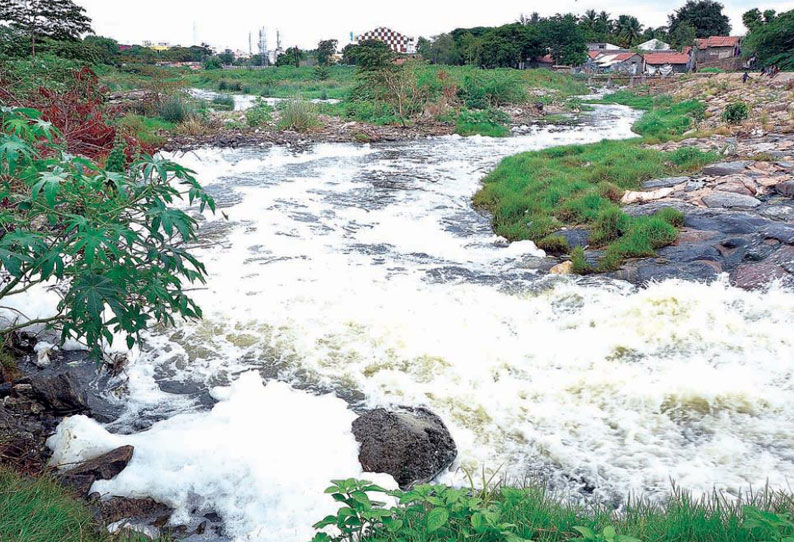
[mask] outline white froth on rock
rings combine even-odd
[[[355,415],[343,401],[331,395],[317,396],[293,389],[285,383],[271,382],[264,386],[256,371],[244,374],[228,388],[216,388],[213,394],[219,401],[210,412],[183,414],[158,423],[148,430],[135,435],[113,435],[86,416],[76,416],[65,420],[47,443],[54,451],[53,464],[66,465],[95,457],[123,445],[132,445],[135,449],[133,459],[122,473],[111,481],[98,481],[91,489],[104,495],[135,498],[150,497],[176,509],[171,522],[178,524],[188,520],[191,510],[196,509],[201,513],[217,512],[224,521],[227,533],[237,541],[264,541],[309,540],[312,535],[311,525],[336,510],[336,504],[323,492],[332,479],[356,477],[374,480],[387,487],[396,488],[394,480],[387,476],[362,473],[357,457],[359,449],[350,428]]]

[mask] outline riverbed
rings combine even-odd
[[[106,428],[82,417],[65,421],[56,442],[59,456],[71,460],[130,442],[137,448],[132,464],[114,481],[97,483],[94,489],[113,495],[151,496],[177,509],[176,522],[212,510],[224,519],[227,537],[236,540],[308,540],[312,524],[335,507],[321,492],[332,478],[375,476],[360,472],[350,426],[355,409],[400,405],[425,405],[445,419],[459,447],[458,461],[439,481],[460,484],[464,468],[496,470],[511,480],[538,480],[569,497],[620,503],[630,492],[658,499],[670,493],[672,482],[699,493],[717,488],[731,494],[768,484],[783,489],[794,474],[794,292],[773,286],[749,293],[719,281],[709,285],[672,280],[640,288],[605,279],[548,276],[542,271],[544,254],[530,242],[509,243],[493,234],[489,217],[473,208],[470,201],[483,177],[505,156],[552,146],[631,137],[636,113],[620,106],[599,106],[582,126],[538,127],[508,139],[446,137],[379,145],[317,144],[305,150],[271,147],[230,150],[204,149],[172,157],[193,170],[219,203],[219,214],[203,216],[197,256],[208,265],[209,283],[191,293],[206,313],[202,322],[150,330],[129,368],[124,392],[117,400],[124,414]]]

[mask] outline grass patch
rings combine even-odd
[[[0,468],[0,540],[8,542],[142,542],[148,539],[141,536],[129,535],[110,536],[100,532],[91,512],[83,502],[76,499],[53,481],[46,478],[34,480],[22,477],[8,470]]]
[[[624,141],[604,141],[595,144],[566,146],[524,153],[504,159],[497,169],[485,178],[482,188],[474,197],[475,205],[492,212],[495,232],[513,241],[530,239],[539,242],[564,226],[586,225],[594,229],[591,243],[607,248],[610,269],[630,257],[653,255],[653,250],[675,241],[675,223],[670,212],[650,217],[629,217],[622,212],[616,202],[624,190],[637,190],[643,181],[658,177],[681,174],[699,169],[704,165],[717,159],[716,155],[689,148],[668,152],[643,147],[638,140]]]
[[[506,137],[510,135],[510,131],[507,125],[510,121],[509,115],[497,109],[488,109],[480,111],[473,111],[465,110],[461,112],[457,119],[455,133],[462,136],[466,136],[479,135],[491,137]]]
[[[319,121],[314,104],[302,99],[294,99],[283,103],[280,108],[281,117],[278,125],[279,129],[286,130],[291,130],[299,132],[306,132],[319,125]]]
[[[118,120],[118,125],[123,132],[134,136],[142,142],[156,146],[163,143],[165,135],[175,132],[176,124],[157,117],[149,117],[133,113],[129,113]]]
[[[666,95],[654,96],[639,94],[628,90],[624,90],[605,96],[599,103],[619,104],[647,111],[632,127],[635,132],[645,137],[647,142],[660,141],[665,141],[676,138],[695,128],[697,122],[703,119],[705,114],[705,105],[698,100],[688,100],[675,103],[672,98]]]

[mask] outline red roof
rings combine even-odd
[[[698,48],[703,49],[714,47],[734,47],[739,45],[741,38],[728,36],[712,36],[708,38],[697,39],[696,41]]]
[[[646,63],[653,65],[678,64],[688,64],[690,61],[690,57],[688,54],[675,52],[655,52],[643,55]]]
[[[615,55],[614,61],[622,62],[627,60],[635,56],[635,53],[628,52],[630,53],[620,53]]]
[[[684,46],[682,50],[683,53],[689,55],[692,49],[692,47],[690,46]]]
[[[591,59],[595,59],[596,58],[602,54],[602,53],[603,52],[595,50],[597,51],[589,51],[588,54]]]
[[[540,57],[535,58],[536,62],[554,64],[554,60],[552,56],[547,54],[547,55]]]

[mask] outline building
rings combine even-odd
[[[171,48],[172,46],[170,43],[162,41],[160,42],[154,43],[151,41],[147,40],[142,42],[142,46],[158,52],[165,51]]]
[[[599,42],[595,43],[588,43],[587,46],[589,51],[619,51],[623,49],[619,46],[604,42]]]
[[[604,53],[590,59],[586,68],[589,67],[591,73],[617,73],[631,75],[638,75],[644,72],[644,60],[642,55],[629,51],[616,53],[610,52]]]
[[[645,66],[645,73],[652,75],[660,74],[663,75],[669,75],[673,73],[686,73],[695,70],[696,63],[693,52],[691,47],[685,47],[682,52],[671,51],[655,52],[650,52],[643,55]]]
[[[739,69],[742,67],[741,55],[741,38],[729,36],[714,36],[696,40],[695,55],[698,67],[703,68],[714,67],[728,70]]]
[[[671,49],[670,45],[660,40],[654,38],[636,46],[637,49],[643,51],[667,51]]]
[[[374,40],[381,41],[387,44],[394,52],[404,54],[416,54],[416,43],[415,39],[404,35],[385,27],[380,27],[371,31],[355,36],[354,42],[358,43],[369,40]]]
[[[555,59],[550,55],[548,54],[543,56],[534,58],[529,61],[529,67],[533,68],[552,69],[555,65]]]

